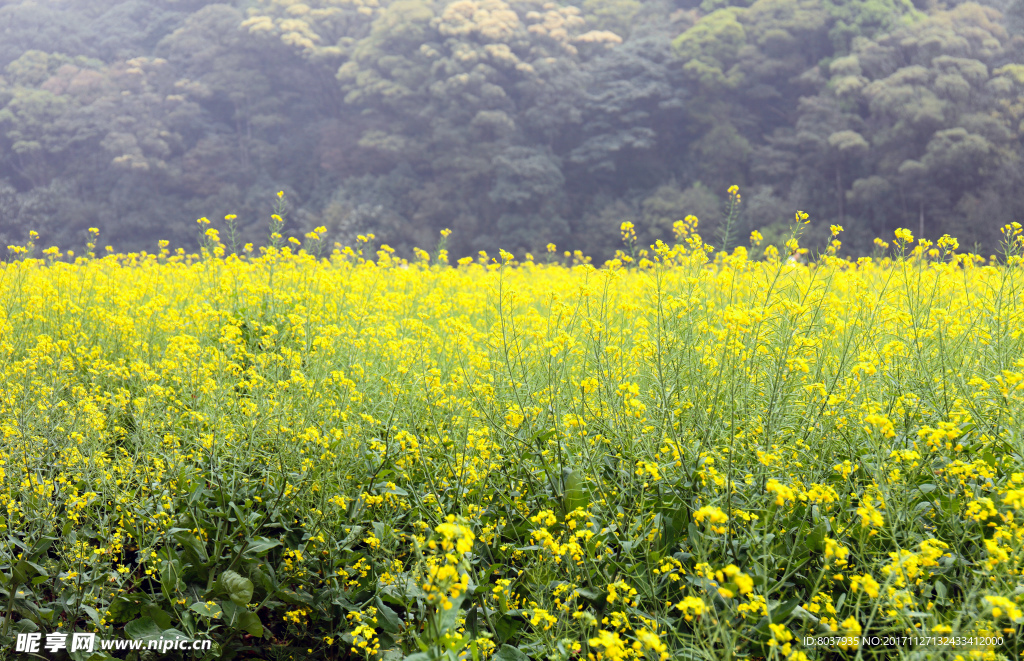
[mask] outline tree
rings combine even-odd
[[[930,225],[926,217],[934,215],[939,228],[955,223],[954,211],[960,199],[970,190],[986,184],[985,179],[1007,165],[1012,131],[997,111],[1009,90],[990,84],[992,65],[1005,55],[1008,36],[999,24],[996,10],[969,3],[856,46],[853,53],[867,83],[850,94],[866,105],[865,126],[871,143],[874,173],[898,186],[901,211],[890,218],[889,223],[907,224],[913,217],[922,235]],[[882,187],[861,185],[860,189],[881,192]]]

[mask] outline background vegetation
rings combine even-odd
[[[21,243],[32,228],[45,246],[81,247],[87,227],[98,226],[120,249],[155,249],[157,239],[195,245],[194,218],[234,213],[243,238],[254,238],[267,211],[266,192],[284,188],[295,206],[296,233],[326,225],[330,239],[350,244],[356,233],[372,233],[407,255],[449,226],[455,255],[495,248],[538,250],[550,241],[603,259],[613,249],[621,221],[634,222],[642,245],[670,235],[671,222],[694,213],[710,237],[721,220],[726,187],[738,183],[745,193],[744,230],[759,229],[772,242],[795,208],[806,209],[814,221],[807,240],[825,242],[832,222],[847,227],[846,249],[864,254],[872,238],[904,226],[933,239],[948,231],[979,251],[995,249],[995,228],[1020,216],[1023,61],[1021,0],[972,3],[893,0],[587,0],[559,3],[534,0],[245,0],[215,4],[198,0],[8,0],[0,8],[0,242]]]

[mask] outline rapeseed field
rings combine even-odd
[[[232,249],[210,227],[202,253],[97,254],[95,232],[86,257],[20,247],[20,259],[0,265],[0,564],[1,654],[12,655],[17,634],[79,631],[136,640],[173,635],[214,641],[204,658],[589,660],[914,658],[1003,659],[1018,657],[1024,612],[1024,335],[1020,225],[1006,226],[1003,257],[966,255],[949,236],[932,245],[904,230],[856,262],[836,256],[841,227],[827,252],[803,264],[799,214],[786,244],[716,251],[703,243],[692,217],[676,224],[676,239],[639,251],[631,225],[623,225],[624,251],[599,269],[578,255],[482,255],[450,264],[442,245],[407,262],[369,236],[323,255],[320,232],[284,242],[278,217],[270,247]]]

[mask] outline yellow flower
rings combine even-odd
[[[952,237],[948,234],[944,234],[938,241],[937,244],[939,248],[948,251],[953,251],[959,248],[959,244],[957,239]]]
[[[729,519],[727,515],[721,510],[714,506],[703,506],[693,513],[693,517],[696,522],[700,524],[707,520],[710,527],[715,533],[724,534],[727,532],[727,527],[721,524],[727,523]]]
[[[753,589],[754,584],[752,578],[748,575],[744,573],[740,573],[733,578],[733,582],[737,585],[741,594],[745,595],[750,593]]]
[[[852,592],[856,593],[862,588],[867,595],[872,598],[877,598],[880,586],[871,576],[866,574],[859,576],[854,576],[850,577],[850,583]]]
[[[694,617],[699,617],[705,612],[706,606],[703,600],[694,596],[686,596],[679,602],[675,604],[675,608],[681,611],[687,621],[692,621]]]
[[[984,597],[984,601],[990,605],[992,617],[997,619],[1004,616],[1008,619],[1015,622],[1021,619],[1024,615],[1020,607],[1015,603],[1006,597],[989,595]]]
[[[784,643],[793,639],[793,635],[788,630],[784,624],[768,624],[769,628],[772,634],[772,642]]]
[[[776,506],[782,507],[788,502],[795,502],[797,498],[795,492],[791,488],[780,483],[776,479],[772,478],[767,481],[766,488],[766,492],[775,494],[775,501]]]
[[[623,661],[629,658],[628,652],[625,641],[622,640],[617,632],[612,632],[600,630],[597,636],[588,640],[589,644],[593,647],[598,648],[596,658],[600,661],[606,660],[611,661]]]
[[[840,647],[845,651],[859,648],[859,638],[863,629],[855,617],[849,617],[841,623],[842,634]]]
[[[664,661],[670,658],[667,646],[660,638],[656,632],[641,628],[636,632],[636,636],[639,642],[643,645],[644,649],[652,651],[658,655],[659,661]]]
[[[546,610],[539,608],[532,609],[530,622],[532,626],[537,627],[539,626],[544,632],[549,629],[558,622],[557,618],[548,613]]]

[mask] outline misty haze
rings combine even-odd
[[[796,209],[812,217],[804,244],[824,248],[832,223],[845,227],[843,255],[869,254],[873,240],[903,226],[933,240],[947,233],[979,251],[995,251],[1001,226],[1021,217],[1024,62],[1021,0],[958,3],[900,0],[583,1],[497,0],[249,0],[223,4],[189,0],[6,0],[0,14],[0,245],[24,244],[29,230],[39,232],[38,244],[82,251],[91,226],[119,251],[198,246],[197,218],[237,215],[238,241],[265,244],[276,191],[288,194],[287,235],[298,236],[324,226],[326,240],[348,246],[364,233],[410,257],[413,247],[432,248],[441,229],[452,228],[449,250],[456,256],[500,248],[541,252],[548,243],[604,259],[620,246],[619,226],[632,222],[640,245],[671,239],[673,222],[693,214],[705,238],[720,236],[731,185],[739,185],[744,200],[730,235],[741,238],[757,229],[769,244],[781,241]]]

